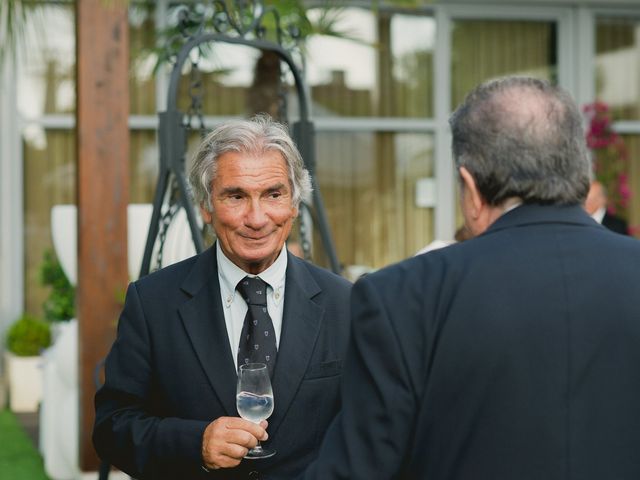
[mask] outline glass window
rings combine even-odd
[[[556,27],[555,22],[483,20],[460,20],[454,22],[452,28],[452,63],[451,67],[452,89],[452,107],[459,105],[470,90],[483,81],[496,77],[515,74],[534,76],[556,82],[557,68],[557,50]]]
[[[630,193],[628,213],[628,220],[631,232],[635,237],[640,238],[640,134],[629,134],[623,136],[629,159],[628,166],[628,180],[630,188]]]
[[[417,190],[421,181],[433,178],[433,136],[424,134],[375,132],[349,133],[327,133],[318,133],[317,142],[317,176],[339,259],[345,268],[356,265],[374,269],[413,255],[433,239],[433,208],[418,201]],[[321,245],[320,240],[315,238],[316,246]]]
[[[130,113],[135,115],[156,114],[156,74],[155,70],[158,58],[155,48],[156,36],[154,18],[154,9],[152,4],[143,4],[138,3],[130,5],[129,14],[130,74],[129,80]]]
[[[433,115],[432,75],[435,38],[435,22],[433,18],[425,15],[394,14],[354,8],[344,8],[340,13],[336,27],[340,31],[348,33],[342,37],[314,36],[309,39],[307,46],[307,78],[310,84],[315,116],[372,117],[425,117]],[[311,18],[320,12],[310,11]]]
[[[596,96],[599,100],[608,104],[612,112],[613,120],[640,120],[640,19],[626,18],[613,18],[601,17],[596,20],[596,51],[595,68]]]
[[[134,131],[130,131],[130,159],[129,166],[130,172],[129,197],[129,203],[152,203],[154,197],[159,168],[159,151],[155,131]]]
[[[57,204],[76,204],[76,154],[75,133],[70,130],[53,130],[41,131],[37,129],[27,129],[23,137],[24,159],[24,213],[25,243],[24,247],[25,257],[25,311],[38,316],[42,315],[42,306],[48,292],[40,283],[40,268],[46,251],[53,248],[51,232],[51,208]]]
[[[18,108],[21,115],[26,118],[37,118],[45,114],[73,113],[75,109],[75,23],[73,6],[60,4],[49,5],[37,3],[27,11],[25,46],[19,50],[21,57],[18,79]]]
[[[186,113],[197,110],[198,102],[202,103],[202,112],[207,115],[247,117],[259,112],[267,112],[276,117],[288,90],[287,86],[279,87],[278,83],[282,70],[286,71],[286,67],[281,65],[278,56],[271,52],[249,47],[218,42],[207,44],[202,56],[193,49],[191,62],[187,61],[178,89],[178,105],[180,110]],[[194,63],[198,68],[193,68]]]

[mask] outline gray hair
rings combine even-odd
[[[268,151],[280,151],[287,165],[289,181],[292,192],[293,207],[298,207],[301,200],[309,200],[312,188],[310,174],[305,167],[300,153],[289,135],[285,126],[272,120],[270,116],[264,114],[256,116],[249,120],[234,120],[223,123],[206,136],[200,145],[194,157],[189,174],[189,180],[195,202],[209,211],[213,211],[211,199],[212,184],[217,172],[218,160],[224,153],[235,152],[261,155]]]
[[[588,192],[592,174],[591,163],[586,144],[580,111],[568,93],[546,81],[524,77],[506,77],[481,84],[472,91],[450,118],[453,153],[457,168],[463,166],[471,173],[482,196],[491,205],[498,206],[511,197],[518,197],[525,203],[556,204],[560,205],[583,203]]]

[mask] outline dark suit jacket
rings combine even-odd
[[[607,213],[606,212],[602,220],[602,225],[607,228],[617,233],[627,235],[629,234],[627,222],[623,218]]]
[[[273,381],[275,409],[269,421],[267,446],[278,451],[271,459],[244,461],[238,468],[217,470],[208,475],[201,468],[201,440],[206,426],[219,416],[237,416],[235,403],[237,378],[227,335],[220,296],[215,251],[213,247],[200,255],[163,269],[131,284],[128,289],[125,306],[118,325],[118,335],[106,360],[104,385],[96,394],[96,420],[93,437],[95,447],[100,456],[136,478],[171,479],[207,478],[226,479],[245,479],[253,471],[261,472],[263,478],[286,479],[299,472],[315,457],[324,432],[339,408],[339,381],[349,328],[348,305],[351,285],[344,279],[289,254],[286,276],[284,314],[278,356]]]
[[[318,459],[306,473],[306,479],[511,480],[640,480],[640,241],[612,233],[593,221],[580,207],[522,206],[503,215],[480,237],[421,255],[367,276],[357,282],[352,293],[352,334],[343,377],[343,410],[329,430]]]

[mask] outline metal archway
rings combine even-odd
[[[303,78],[289,51],[282,46],[281,38],[282,34],[277,11],[271,7],[263,7],[261,2],[253,0],[252,4],[255,15],[249,25],[243,25],[229,14],[224,3],[218,1],[212,2],[220,8],[213,23],[216,33],[204,33],[204,23],[199,27],[196,35],[190,36],[177,55],[171,74],[167,97],[167,110],[159,113],[159,172],[153,204],[153,208],[140,273],[140,278],[150,272],[152,254],[159,235],[163,208],[167,208],[167,200],[171,195],[171,180],[176,182],[178,207],[185,211],[196,252],[201,253],[205,247],[194,206],[190,199],[185,171],[186,149],[186,128],[183,121],[186,114],[179,110],[177,105],[178,89],[182,70],[193,49],[205,44],[222,43],[242,45],[274,53],[287,65],[294,79],[294,84],[298,100],[299,118],[293,125],[292,136],[300,152],[311,177],[313,190],[312,195],[313,206],[303,205],[315,212],[315,219],[332,272],[340,273],[340,267],[332,240],[322,198],[318,186],[315,173],[315,131],[309,112],[309,99]],[[261,21],[267,13],[274,15],[279,43],[260,38],[266,31]],[[218,29],[225,21],[238,36],[232,36]],[[253,34],[256,38],[248,38],[248,34]]]

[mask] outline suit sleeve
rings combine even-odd
[[[165,418],[154,415],[151,398],[153,375],[150,334],[135,283],[128,287],[124,308],[118,326],[117,338],[105,362],[105,383],[98,391],[95,398],[96,416],[93,435],[94,446],[101,457],[130,475],[139,478],[159,478],[175,468],[184,472],[200,468],[201,462],[201,441],[207,422],[174,418]]]
[[[324,439],[318,458],[304,474],[304,480],[348,480],[371,479],[382,480],[396,478],[405,456],[413,433],[412,425],[416,406],[416,400],[408,369],[391,315],[402,315],[403,306],[385,305],[383,301],[382,283],[377,285],[367,276],[358,281],[351,292],[352,323],[350,344],[342,380],[342,410],[330,427]]]

